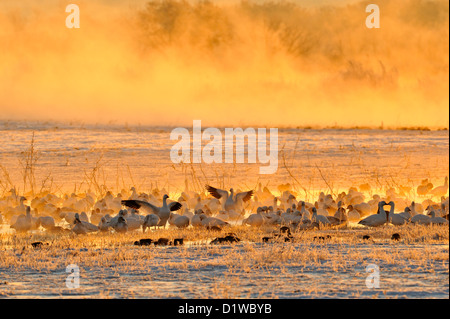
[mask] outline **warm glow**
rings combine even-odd
[[[123,123],[191,126],[192,119],[201,119],[205,125],[340,126],[404,127],[408,126],[449,127],[449,5],[447,0],[438,1],[376,1],[381,9],[381,29],[367,29],[365,23],[367,2],[348,1],[348,6],[302,6],[302,1],[284,2],[271,7],[263,2],[234,2],[225,6],[223,1],[200,5],[173,1],[171,7],[146,9],[144,1],[122,1],[113,4],[109,1],[77,1],[81,11],[81,29],[66,29],[65,24],[67,1],[23,1],[3,0],[0,4],[0,119],[72,120],[93,123]]]

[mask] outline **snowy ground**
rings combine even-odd
[[[159,230],[149,234],[135,233],[123,235],[115,234],[98,234],[81,237],[70,236],[57,238],[40,234],[14,236],[3,234],[0,258],[0,296],[8,298],[139,298],[449,298],[449,263],[448,226],[423,227],[419,226],[386,227],[382,229],[370,230],[358,228],[297,233],[294,242],[262,243],[261,236],[272,229],[256,230],[236,225],[232,230],[242,239],[241,243],[226,245],[210,245],[209,241],[220,234],[190,229],[184,230]],[[185,245],[161,247],[151,246],[134,246],[133,241],[141,238],[183,237],[187,239]],[[80,287],[75,289],[67,289],[66,284],[66,266],[76,264],[80,270]],[[371,274],[365,270],[370,263],[379,266],[379,288],[367,288],[366,278]],[[44,248],[33,249],[29,243],[39,239],[50,244]],[[403,238],[398,243],[389,239],[392,232],[399,232]],[[332,238],[325,241],[316,241],[313,236],[330,234]],[[369,234],[372,238],[368,241],[361,240],[362,236]]]

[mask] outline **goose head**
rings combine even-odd
[[[394,213],[395,207],[395,203],[392,201],[390,201],[387,205],[391,207],[390,212],[393,213]]]
[[[431,218],[435,218],[435,212],[433,208],[431,208],[429,213],[426,215],[433,217]]]
[[[76,212],[74,220],[74,224],[81,224],[81,220],[80,220],[78,212],[77,214]]]

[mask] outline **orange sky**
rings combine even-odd
[[[76,1],[81,11],[81,28],[68,30],[65,26],[67,1],[24,1],[2,0],[0,7],[0,119],[43,120],[74,120],[89,123],[115,123],[192,125],[192,119],[200,119],[205,125],[314,126],[406,126],[448,127],[449,105],[449,34],[448,1],[377,1],[381,11],[381,28],[376,30],[365,28],[365,2],[350,1],[348,6],[333,7],[327,4],[319,7],[302,6],[302,1],[295,1],[294,6],[232,5],[201,6],[181,4],[144,10],[143,1],[122,1],[107,5],[105,1]]]

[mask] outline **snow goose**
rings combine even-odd
[[[252,198],[253,190],[248,191],[235,194],[233,188],[230,189],[230,193],[224,190],[218,189],[208,185],[206,185],[207,191],[214,197],[222,200],[223,208],[226,211],[233,210],[237,212],[243,212],[243,203],[248,201]]]
[[[360,217],[365,217],[376,213],[377,211],[377,205],[371,205],[368,203],[364,202],[357,204],[351,206],[359,213]]]
[[[77,235],[83,235],[88,233],[86,232],[88,232],[86,228],[83,224],[81,220],[79,219],[78,215],[77,215],[74,220],[74,226],[71,231]]]
[[[24,216],[23,214],[19,215],[16,221],[9,227],[14,229],[18,232],[26,232],[32,229],[32,224],[31,209],[28,205],[25,210],[26,210],[26,214]]]
[[[135,218],[130,216],[126,216],[125,219],[128,227],[127,231],[131,231],[136,230],[141,228],[141,226],[144,222],[144,220],[143,219]]]
[[[411,223],[416,224],[430,225],[431,223],[431,219],[429,216],[421,214],[415,214],[411,219]]]
[[[127,222],[124,217],[120,216],[119,215],[117,222],[113,227],[114,230],[118,233],[126,233],[128,230],[128,226]]]
[[[399,213],[398,215],[402,216],[405,219],[409,222],[410,222],[412,217],[411,210],[409,207],[406,207],[404,211],[404,212]]]
[[[191,219],[191,225],[194,227],[199,227],[203,226],[202,221],[202,217],[200,217],[204,214],[202,210],[197,210],[194,215]]]
[[[449,223],[450,222],[446,219],[442,217],[437,217],[434,209],[431,209],[430,213],[427,215],[431,216],[430,220],[432,224],[445,225],[445,224],[448,225]]]
[[[252,214],[242,221],[242,225],[249,225],[255,227],[261,227],[265,222],[265,218],[263,215],[262,208],[260,207],[258,207],[257,212],[256,214]]]
[[[384,211],[384,206],[386,205],[386,201],[381,201],[379,204],[379,213],[377,214],[371,215],[365,218],[357,223],[359,224],[371,227],[376,227],[381,226],[387,223],[389,219],[389,212]]]
[[[101,219],[98,225],[98,229],[102,232],[107,232],[110,228],[110,227],[109,223],[105,217],[101,217]]]
[[[357,222],[361,219],[361,215],[360,215],[359,211],[354,208],[353,205],[350,205],[347,207],[348,211],[348,215],[347,213],[348,219],[349,221],[353,222]]]
[[[92,223],[81,220],[80,215],[77,213],[75,213],[75,218],[74,223],[78,221],[80,221],[83,226],[87,232],[94,232],[98,231],[98,227]]]
[[[408,219],[404,217],[400,214],[395,214],[395,203],[392,201],[387,204],[388,205],[391,207],[389,214],[389,222],[394,225],[398,226],[406,224],[408,221]]]
[[[189,217],[172,213],[171,214],[168,221],[169,221],[169,224],[177,227],[178,228],[185,228],[189,226],[190,222]]]
[[[144,222],[142,225],[143,231],[145,234],[146,229],[149,228],[158,226],[160,219],[158,215],[154,214],[149,214],[144,217]]]
[[[217,226],[226,226],[230,224],[218,218],[212,217],[208,217],[207,215],[203,214],[201,214],[200,217],[202,225],[206,227]]]
[[[146,211],[144,212],[157,214],[160,219],[160,221],[157,226],[165,226],[170,216],[171,212],[179,210],[183,206],[178,202],[173,202],[167,205],[167,200],[169,197],[166,193],[163,198],[163,207],[158,207],[150,203],[144,201],[138,200],[122,200],[121,204],[131,208]]]
[[[420,184],[417,188],[417,194],[421,196],[424,196],[428,194],[428,192],[432,190],[434,186],[432,185],[434,184],[430,183],[428,179],[425,179],[421,181],[421,186]]]
[[[310,220],[311,218],[311,214],[306,208],[306,203],[303,201],[301,201],[301,204],[300,213],[302,217],[302,221],[305,220]]]
[[[325,209],[323,200],[319,200],[319,202],[316,201],[314,205],[314,206],[316,209],[317,214],[320,216],[329,216],[328,210]]]
[[[334,215],[335,216],[329,216],[327,217],[331,224],[335,226],[343,225],[347,224],[348,218],[347,213],[344,207],[339,207]]]
[[[448,183],[448,178],[446,175],[444,185],[440,186],[437,187],[432,189],[429,193],[435,196],[440,197],[444,196],[447,194],[449,186]]]
[[[38,217],[38,224],[40,225],[47,230],[49,229],[53,229],[55,226],[55,222],[53,217],[49,216],[40,216],[42,217]]]
[[[313,207],[312,210],[313,211],[311,221],[313,223],[315,222],[319,224],[326,225],[331,225],[330,221],[329,220],[326,216],[320,215],[318,215],[316,207]]]

